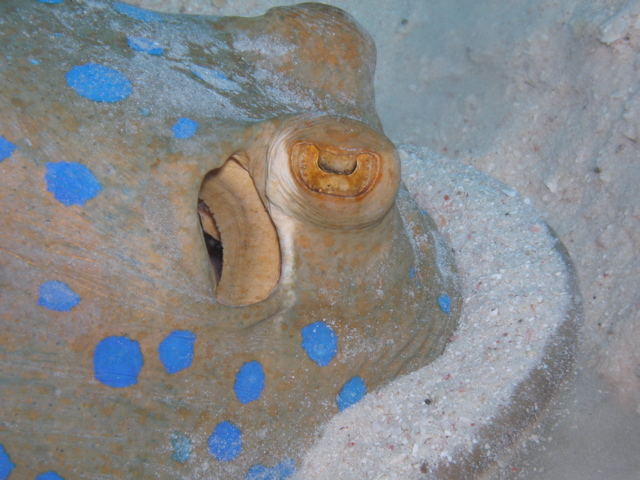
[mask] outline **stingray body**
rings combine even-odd
[[[64,478],[287,478],[325,420],[397,375],[422,366],[442,351],[461,308],[451,257],[427,213],[417,209],[399,181],[399,162],[392,144],[383,135],[374,108],[372,85],[375,52],[371,41],[343,11],[314,3],[275,9],[258,18],[172,16],[139,9],[121,2],[8,0],[0,3],[0,204],[2,208],[0,243],[0,470],[21,479],[52,470]]]

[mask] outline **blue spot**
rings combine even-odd
[[[28,58],[29,63],[33,64],[34,65],[39,65],[40,63],[41,62],[37,59],[33,58]]]
[[[11,474],[12,470],[15,468],[15,464],[13,464],[9,455],[2,444],[0,444],[0,480],[4,480],[8,479]]]
[[[198,126],[198,122],[195,121],[188,118],[183,117],[178,119],[172,127],[172,131],[175,138],[182,139],[186,139],[192,137],[197,132]]]
[[[245,480],[273,480],[274,478],[273,474],[272,469],[260,464],[258,464],[251,467],[248,471],[245,477]]]
[[[194,344],[196,339],[196,335],[190,331],[182,330],[176,330],[169,334],[160,344],[158,350],[160,359],[167,373],[174,374],[191,366],[194,355]]]
[[[137,383],[137,378],[143,365],[143,356],[138,342],[122,336],[112,336],[106,338],[99,342],[94,352],[93,360],[94,362],[94,374],[96,379],[105,385],[116,388],[128,387]]]
[[[322,321],[318,321],[301,329],[302,341],[301,345],[311,360],[312,360],[320,366],[327,366],[335,356],[337,352],[337,344],[338,340],[336,335],[332,329]]]
[[[156,12],[129,5],[125,3],[121,2],[115,2],[111,5],[116,11],[131,18],[142,21],[149,22],[159,22],[163,20],[162,16]]]
[[[68,86],[72,88],[80,95],[88,99],[98,102],[117,102],[125,99],[132,93],[132,86],[128,78],[118,71],[109,67],[99,64],[88,63],[80,66],[75,66],[68,71],[65,76]]]
[[[357,403],[364,397],[367,392],[367,388],[363,379],[359,376],[355,376],[346,382],[336,397],[336,401],[339,411],[341,411]]]
[[[283,480],[292,476],[295,472],[295,465],[294,461],[290,459],[287,459],[272,468],[265,467],[264,465],[258,464],[251,467],[248,471],[245,477],[245,480]]]
[[[52,193],[56,199],[66,206],[75,205],[73,204],[83,205],[89,200],[95,197],[103,188],[91,171],[83,165],[75,162],[48,162],[46,166],[45,178],[48,191]]]
[[[426,216],[428,216],[428,211],[424,209],[420,209],[419,211],[421,215]]]
[[[49,4],[59,4],[63,3],[64,0],[36,0],[39,1],[40,3]]]
[[[411,267],[409,271],[409,279],[413,280],[415,278],[417,271],[415,267]]]
[[[187,436],[183,434],[179,433],[172,433],[170,439],[173,452],[171,458],[175,461],[181,463],[186,463],[190,457],[193,447],[191,439]]]
[[[242,365],[236,375],[235,379],[234,390],[237,398],[241,403],[246,404],[258,399],[260,397],[265,385],[265,376],[263,368],[260,362],[256,361],[251,361]]]
[[[0,162],[11,156],[16,148],[16,145],[7,140],[4,136],[0,135]]]
[[[38,475],[35,479],[36,480],[65,480],[64,478],[55,472],[51,471],[49,472],[43,473]]]
[[[279,476],[279,480],[288,478],[292,476],[295,472],[295,464],[294,460],[290,459],[286,459],[279,464],[275,468]]]
[[[136,51],[143,52],[148,54],[160,56],[163,55],[164,50],[158,43],[153,40],[142,37],[127,37],[127,42],[129,47]]]
[[[75,293],[65,282],[51,280],[44,283],[39,287],[39,296],[38,305],[54,311],[65,312],[69,311],[75,307],[80,301],[80,296]]]
[[[242,433],[240,429],[230,422],[224,421],[217,425],[208,440],[208,447],[211,454],[219,461],[230,461],[235,459],[242,451]]]
[[[437,300],[439,308],[445,313],[447,313],[447,314],[451,312],[451,301],[450,297],[446,294],[444,294],[439,296]]]

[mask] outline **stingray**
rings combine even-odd
[[[168,15],[138,8],[121,2],[54,0],[10,0],[0,3],[0,173],[2,180],[0,391],[0,478],[30,478],[47,471],[51,478],[244,478],[288,478],[327,420],[400,375],[424,366],[442,352],[461,312],[460,290],[452,253],[427,213],[418,207],[400,181],[400,162],[393,143],[385,136],[374,107],[373,78],[376,51],[370,37],[344,11],[318,3],[276,8],[256,18]]]

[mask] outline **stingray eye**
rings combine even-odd
[[[289,214],[327,228],[352,229],[364,228],[381,220],[393,206],[400,182],[400,166],[393,144],[381,134],[363,123],[339,117],[298,117],[291,119],[275,136],[268,153],[269,174],[266,191],[270,201]]]
[[[306,188],[313,192],[340,197],[357,197],[367,192],[372,186],[378,174],[379,168],[379,158],[376,154],[367,152],[340,152],[328,147],[319,147],[311,143],[303,142],[298,142],[292,145],[289,156],[290,160],[290,168],[297,181]]]

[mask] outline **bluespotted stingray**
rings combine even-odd
[[[2,180],[0,391],[0,478],[140,478],[239,479],[288,478],[326,420],[399,375],[423,366],[441,353],[460,313],[460,295],[452,256],[427,213],[418,209],[400,181],[400,164],[394,146],[384,135],[373,104],[375,49],[369,36],[344,11],[316,3],[276,8],[256,18],[168,15],[141,9],[122,2],[55,0],[6,0],[0,3],[0,172]]]

